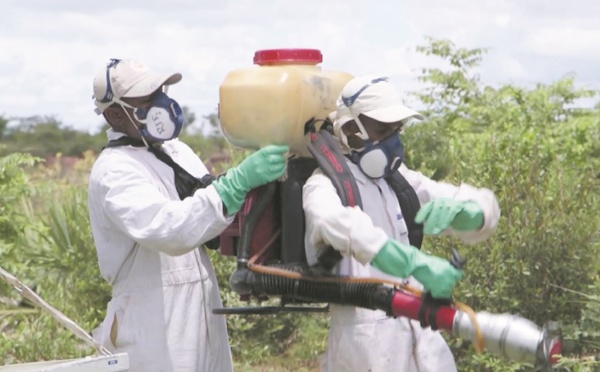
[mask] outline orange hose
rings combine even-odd
[[[300,273],[280,268],[265,266],[259,264],[255,264],[256,260],[261,257],[280,235],[281,231],[279,228],[262,248],[248,261],[248,268],[252,271],[265,274],[269,274],[294,279],[305,280],[314,282],[335,283],[357,283],[386,284],[391,286],[396,289],[401,289],[413,294],[422,299],[422,291],[407,284],[393,280],[376,278],[338,277],[318,277],[306,276]],[[474,325],[476,335],[476,339],[472,343],[474,348],[478,353],[482,353],[484,349],[484,339],[478,322],[474,310],[465,303],[454,301],[456,308],[466,313],[469,317]]]

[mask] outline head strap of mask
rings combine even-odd
[[[115,98],[113,93],[112,86],[110,80],[110,70],[121,62],[121,60],[119,59],[109,59],[111,60],[107,63],[106,70],[106,90],[105,94],[103,98],[99,100],[102,103],[110,103],[115,102]]]
[[[149,148],[149,145],[146,138],[150,138],[155,142],[159,142],[172,139],[178,136],[182,129],[183,125],[183,111],[178,103],[167,96],[168,86],[163,86],[161,92],[155,93],[151,105],[144,109],[135,107],[114,96],[110,79],[110,69],[116,66],[122,60],[118,59],[111,59],[107,65],[106,72],[107,88],[104,96],[99,102],[106,103],[111,102],[119,104],[131,122],[139,133],[145,145]],[[133,108],[134,115],[138,121],[142,123],[142,127],[139,127],[125,108]]]

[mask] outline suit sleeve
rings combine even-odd
[[[163,252],[170,255],[180,255],[188,252],[205,242],[217,236],[232,222],[232,218],[227,218],[223,215],[221,199],[213,186],[197,190],[195,194],[182,200],[171,200],[158,190],[149,177],[133,163],[129,164],[125,161],[103,173],[100,177],[90,184],[94,197],[98,198],[103,210],[115,225],[143,247]]]
[[[451,198],[460,201],[471,201],[475,202],[482,208],[484,216],[484,224],[480,230],[472,231],[458,231],[451,229],[446,229],[445,234],[453,234],[457,236],[466,243],[474,244],[482,241],[490,237],[494,232],[498,224],[500,217],[500,209],[497,198],[492,191],[486,188],[479,188],[463,183],[457,186],[446,182],[437,182],[423,175],[422,173],[411,170],[402,165],[400,171],[405,178],[413,187],[417,195],[421,205],[438,198]]]
[[[312,246],[317,252],[329,245],[345,256],[352,256],[363,264],[369,263],[388,240],[387,234],[380,228],[374,226],[370,217],[357,207],[344,207],[331,181],[320,170],[316,170],[303,187],[303,203],[306,220],[306,239],[307,245]]]

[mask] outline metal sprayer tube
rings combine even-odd
[[[487,351],[503,356],[508,359],[514,361],[536,364],[538,348],[543,338],[543,332],[536,324],[528,320],[514,315],[506,314],[493,314],[485,312],[478,312],[476,317],[484,337],[484,346]],[[474,325],[471,319],[463,312],[459,311],[455,316],[453,329],[452,331],[453,335],[461,338],[472,339],[475,337]]]

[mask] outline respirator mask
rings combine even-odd
[[[183,128],[183,111],[178,103],[169,97],[163,92],[159,92],[154,95],[151,105],[147,108],[138,108],[134,109],[134,117],[143,125],[138,129],[142,137],[151,139],[155,141],[166,141],[177,137]]]
[[[393,134],[380,141],[375,141],[367,140],[363,149],[357,150],[351,150],[351,161],[358,165],[361,171],[370,178],[375,179],[391,176],[395,172],[396,172],[402,163],[404,152],[403,144],[400,138],[399,131],[395,131]]]

